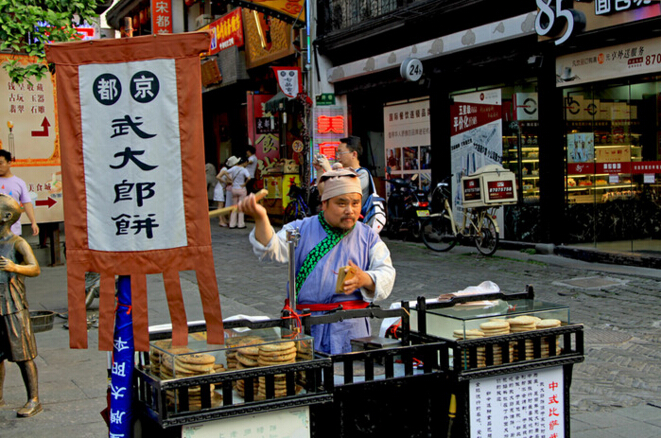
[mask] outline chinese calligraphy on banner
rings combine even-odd
[[[470,438],[511,438],[520,437],[563,438],[565,434],[564,380],[562,366],[480,379],[471,380],[469,389],[470,419]]]
[[[139,37],[128,39],[56,44],[47,46],[48,61],[56,63],[58,111],[69,116],[60,119],[63,171],[67,249],[70,343],[72,348],[87,348],[84,276],[87,271],[101,273],[99,349],[110,351],[112,344],[115,275],[131,276],[132,308],[136,351],[148,351],[146,274],[163,273],[173,330],[173,345],[184,345],[187,341],[187,324],[178,272],[185,270],[196,270],[207,327],[209,344],[223,344],[222,318],[212,252],[205,186],[201,94],[200,81],[199,53],[209,48],[209,33],[198,33]]]

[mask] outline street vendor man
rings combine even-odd
[[[385,299],[391,293],[396,275],[387,246],[371,228],[358,221],[361,209],[362,191],[359,177],[354,171],[345,169],[327,171],[321,176],[319,184],[322,207],[318,215],[285,224],[277,234],[271,224],[265,208],[257,202],[252,194],[239,204],[238,208],[254,218],[255,226],[249,237],[255,253],[262,259],[286,263],[289,259],[289,247],[286,241],[287,230],[299,228],[300,239],[296,248],[295,260],[297,311],[308,309],[314,314],[322,314],[341,305],[346,310],[366,307],[369,303]],[[329,324],[312,325],[312,332],[316,351],[334,354],[351,352],[350,339],[371,336],[371,327],[367,318],[353,318]],[[340,293],[336,293],[338,273],[343,269],[346,275]]]
[[[29,244],[21,237],[11,232],[11,226],[19,219],[21,212],[18,202],[11,196],[0,193],[0,406],[4,406],[3,391],[5,372],[5,359],[18,363],[27,392],[28,402],[16,412],[18,417],[30,417],[42,411],[38,393],[37,369],[33,359],[37,356],[36,342],[29,313],[24,280],[24,276],[34,277],[40,275],[40,267]]]

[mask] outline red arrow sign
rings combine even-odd
[[[47,200],[36,200],[35,203],[36,206],[47,206],[49,209],[58,202],[53,199],[54,198],[48,197]]]
[[[49,133],[49,130],[50,124],[45,116],[41,124],[43,130],[39,131],[31,131],[32,138],[33,137],[47,137]]]

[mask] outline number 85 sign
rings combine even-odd
[[[586,19],[583,12],[568,8],[563,8],[563,6],[571,2],[564,0],[535,0],[539,10],[535,20],[535,28],[536,32],[539,36],[560,37],[555,41],[555,45],[559,45],[565,42],[575,32],[579,32],[584,29],[586,23]]]

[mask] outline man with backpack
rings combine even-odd
[[[362,221],[379,233],[384,226],[386,221],[385,210],[385,200],[377,195],[374,182],[370,173],[366,168],[361,167],[359,159],[363,152],[360,138],[356,136],[349,137],[340,139],[340,144],[337,148],[336,155],[336,161],[342,164],[343,168],[353,169],[358,175],[360,180],[362,192],[362,207],[361,214],[363,217]]]

